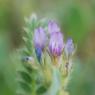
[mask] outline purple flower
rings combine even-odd
[[[66,43],[65,46],[65,53],[67,57],[68,57],[73,54],[74,50],[74,46],[73,41],[71,38],[69,38]]]
[[[46,36],[45,31],[42,27],[38,27],[40,28],[35,29],[34,38],[34,43],[36,56],[39,62],[40,64],[41,62],[42,51],[45,47],[46,43]]]
[[[60,30],[60,29],[56,22],[51,20],[50,22],[49,20],[48,27],[48,31],[50,34],[54,32],[59,32]]]
[[[46,43],[46,36],[45,31],[42,27],[38,27],[40,28],[35,29],[34,36],[34,43],[35,49],[37,47],[38,49],[38,47],[42,49],[45,47]]]
[[[52,56],[57,57],[55,56],[60,56],[62,53],[64,45],[63,40],[63,36],[61,32],[53,32],[50,37],[49,47],[49,51]]]

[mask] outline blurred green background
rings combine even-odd
[[[73,38],[76,45],[77,45],[77,49],[76,56],[79,61],[75,63],[79,64],[75,66],[75,71],[70,82],[68,86],[68,90],[70,93],[70,95],[95,95],[95,47],[95,0],[0,0],[0,95],[15,95],[16,93],[16,88],[17,84],[15,79],[16,73],[16,64],[20,64],[17,62],[12,62],[9,55],[12,55],[15,51],[17,49],[22,46],[23,42],[22,39],[23,31],[23,27],[25,23],[24,21],[24,17],[29,17],[32,13],[36,13],[39,17],[46,17],[54,19],[58,19],[57,20],[61,27],[63,34],[64,32],[65,41],[67,37],[71,37]]]

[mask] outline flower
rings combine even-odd
[[[41,27],[40,27],[36,29],[34,35],[34,41],[35,51],[37,58],[39,62],[40,64],[41,62],[42,51],[45,47],[46,43],[46,37],[45,30]]]
[[[48,27],[48,31],[50,34],[54,32],[59,32],[60,30],[60,29],[56,22],[51,20],[50,22],[49,20]]]
[[[63,40],[63,36],[61,32],[53,32],[51,35],[49,45],[49,50],[51,55],[55,57],[60,56],[62,53],[64,45]]]
[[[69,37],[65,45],[65,53],[67,57],[71,56],[72,55],[74,51],[74,47],[73,40],[70,38]]]
[[[38,47],[42,49],[45,47],[46,43],[46,36],[45,31],[42,27],[38,27],[40,28],[35,29],[34,38],[34,44],[35,48],[39,48]]]

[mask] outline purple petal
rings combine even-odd
[[[49,47],[50,53],[54,56],[60,56],[62,53],[64,44],[63,41],[63,36],[61,32],[54,32],[56,33],[52,33],[50,38]]]
[[[35,47],[39,47],[43,49],[45,47],[46,43],[46,36],[45,31],[42,27],[38,27],[40,28],[35,29],[34,38],[34,43]]]
[[[56,22],[51,20],[50,22],[49,20],[48,26],[48,30],[50,34],[54,32],[59,32],[60,30],[60,29]]]
[[[65,46],[65,52],[67,56],[71,55],[72,54],[74,50],[74,46],[73,41],[71,38],[69,38],[66,43]]]

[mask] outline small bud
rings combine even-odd
[[[73,41],[71,38],[69,38],[66,43],[65,46],[65,53],[67,57],[69,57],[73,54],[74,50],[74,46]]]

